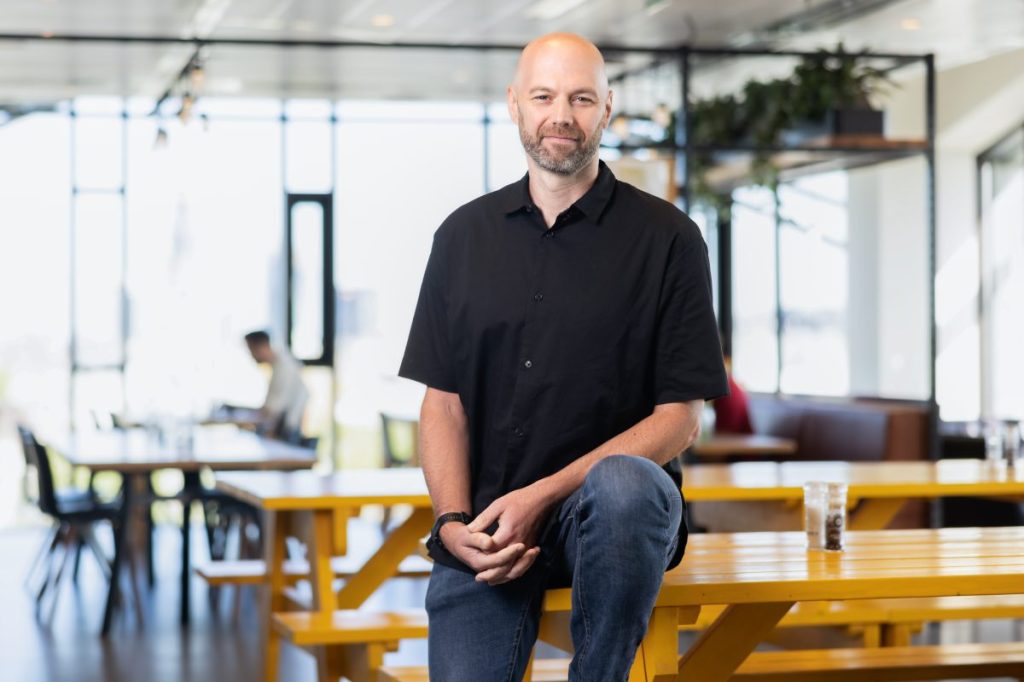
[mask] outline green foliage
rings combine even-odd
[[[814,55],[803,58],[788,77],[771,80],[749,80],[738,95],[728,94],[693,102],[690,108],[693,145],[702,146],[751,145],[758,148],[779,146],[782,133],[806,123],[823,123],[830,110],[849,108],[869,108],[871,95],[883,91],[883,85],[889,83],[884,73],[863,62],[867,53],[845,53],[841,43],[834,52],[821,50]],[[715,162],[711,150],[693,153],[693,197],[725,211],[729,202],[716,193],[704,180],[704,172]],[[774,190],[778,180],[778,170],[771,162],[771,153],[765,149],[755,149],[752,167],[752,182]]]

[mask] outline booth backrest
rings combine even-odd
[[[792,439],[797,442],[797,452],[788,459],[861,461],[884,460],[915,460],[928,459],[928,412],[924,403],[852,399],[844,400],[759,394],[750,394],[750,413],[755,432]]]

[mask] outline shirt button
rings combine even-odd
[[[554,232],[552,228],[548,228],[544,235],[545,238],[550,238],[554,236]]]
[[[533,298],[534,300],[538,302],[542,301],[544,297],[542,293],[536,293]]]
[[[517,437],[521,437],[524,435],[524,431],[519,427],[515,427],[513,430],[513,434]]]
[[[524,366],[526,369],[530,369],[533,365],[532,361],[528,360],[524,361]]]

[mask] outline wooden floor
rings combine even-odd
[[[22,587],[29,563],[43,540],[44,526],[0,530],[0,681],[23,682],[249,682],[259,679],[262,672],[255,601],[251,589],[243,602],[240,620],[236,622],[228,599],[214,613],[203,581],[193,579],[192,625],[184,630],[178,623],[180,533],[170,526],[158,530],[156,587],[143,594],[144,620],[141,625],[131,616],[118,618],[108,639],[99,638],[106,586],[91,557],[83,554],[78,588],[65,584],[52,623],[44,626],[35,617],[34,598]],[[384,609],[423,605],[426,580],[400,580],[388,585],[373,597],[368,607]],[[317,679],[312,658],[299,650],[284,647],[280,679],[298,682]],[[413,640],[392,656],[395,664],[423,664],[426,660],[426,642]],[[193,534],[193,556],[206,557],[198,526]]]

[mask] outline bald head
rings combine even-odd
[[[525,47],[520,55],[512,87],[521,92],[537,79],[545,74],[553,75],[561,73],[570,68],[592,76],[599,95],[603,99],[608,91],[608,83],[603,56],[593,43],[578,35],[570,33],[551,33],[533,40]]]
[[[597,173],[597,153],[603,130],[607,126],[612,103],[603,57],[595,45],[578,35],[565,33],[552,33],[532,41],[522,51],[514,79],[507,89],[509,113],[518,127],[531,169],[567,176],[574,176],[580,173]]]

